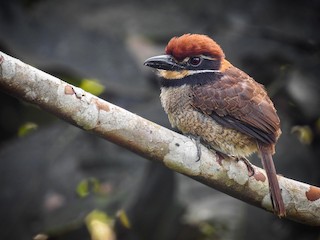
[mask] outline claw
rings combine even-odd
[[[222,165],[222,160],[223,160],[228,157],[227,155],[219,151],[215,150],[216,151],[217,161],[218,162],[221,167]]]
[[[201,137],[199,136],[188,135],[189,138],[194,141],[197,149],[197,157],[196,162],[198,162],[201,158],[202,153],[201,150]]]
[[[238,161],[242,161],[244,164],[245,162],[245,164],[247,168],[249,177],[252,177],[255,173],[255,171],[252,165],[248,159],[244,157],[237,158]]]

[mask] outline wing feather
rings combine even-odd
[[[251,136],[264,143],[275,143],[281,132],[280,129],[280,121],[273,104],[269,98],[263,86],[255,81],[245,73],[234,67],[231,67],[224,72],[217,80],[212,83],[201,85],[197,85],[193,86],[193,106],[200,111],[207,115],[211,116],[218,123],[225,126],[239,131],[250,136]]]

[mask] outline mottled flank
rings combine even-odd
[[[190,134],[196,136],[201,136],[202,140],[216,150],[230,155],[242,157],[243,156],[248,156],[252,153],[257,151],[257,146],[253,138],[233,129],[226,128],[204,114],[198,111],[195,111],[191,103],[192,96],[190,94],[191,90],[191,86],[185,85],[178,88],[162,88],[160,98],[165,111],[168,115],[169,120],[172,126],[177,128],[185,134]]]
[[[173,56],[176,60],[181,61],[187,57],[201,55],[209,56],[215,58],[220,59],[224,58],[224,53],[220,46],[213,40],[209,37],[205,35],[193,34],[185,34],[179,37],[173,37],[169,42],[166,48],[166,54]]]
[[[311,185],[309,191],[306,192],[306,196],[309,201],[315,201],[319,199],[320,199],[320,188],[312,186]]]

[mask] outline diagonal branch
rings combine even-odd
[[[188,176],[196,180],[255,206],[272,211],[268,185],[264,170],[254,166],[255,170],[254,176],[250,177],[246,166],[243,162],[228,160],[217,161],[215,154],[202,146],[202,155],[200,161],[195,161],[197,157],[197,150],[193,141],[186,137],[158,125],[110,103],[39,70],[5,54],[0,51],[0,87],[3,91],[27,102],[32,103],[66,121],[80,128],[100,136],[134,152],[150,160],[156,161],[175,171]],[[287,218],[310,225],[320,226],[320,188],[286,178],[278,175],[287,212]]]

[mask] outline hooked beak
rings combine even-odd
[[[151,67],[157,69],[167,70],[172,71],[177,71],[185,69],[184,66],[181,65],[174,60],[172,56],[168,55],[158,55],[160,56],[155,56],[147,59],[144,63],[145,66]]]

